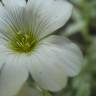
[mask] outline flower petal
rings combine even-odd
[[[2,7],[2,3],[0,1],[0,10]]]
[[[0,38],[0,74],[5,64],[5,56],[4,55],[5,54],[7,50],[6,49],[5,46],[3,44],[5,44],[6,43],[1,40],[1,38]],[[2,43],[4,43],[2,44]],[[2,54],[2,53],[4,53]]]
[[[39,85],[41,88],[52,91],[59,91],[66,86],[67,82],[67,78],[66,74],[59,69],[55,64],[57,64],[57,62],[52,57],[50,53],[47,49],[43,48],[41,48],[37,54],[33,55],[30,59],[31,62],[30,63],[29,70],[32,75],[33,79],[36,81],[37,85]]]
[[[26,2],[25,0],[2,0],[5,6],[8,5],[8,6],[11,5],[11,6],[18,5],[23,6],[27,3]]]
[[[29,64],[31,64],[31,67],[29,67],[29,69],[31,72],[32,76],[34,79],[40,86],[41,87],[45,89],[47,89],[53,91],[57,91],[63,88],[66,84],[67,80],[67,76],[73,76],[77,75],[80,71],[82,64],[82,55],[80,49],[74,44],[70,41],[65,38],[64,38],[60,36],[52,36],[40,42],[40,44],[39,48],[37,48],[32,56],[29,61]],[[31,63],[30,62],[31,60]]]
[[[24,7],[16,6],[15,5],[13,6],[5,7],[1,6],[0,9],[0,36],[2,33],[5,37],[9,38],[11,33],[11,36],[14,32],[18,32],[22,31],[23,32],[27,32],[24,30],[27,30],[25,21],[24,16]]]
[[[3,60],[0,60],[0,73],[2,69],[3,68],[4,62]]]
[[[0,54],[0,74],[5,64],[5,57],[4,59],[3,55]],[[1,47],[0,50],[2,50]]]
[[[67,22],[71,15],[72,11],[72,5],[66,1],[64,0],[29,0],[27,4],[26,13],[27,21],[28,19],[30,26],[29,24],[30,30],[33,30],[31,31],[36,33],[34,34],[36,34],[40,37],[43,37],[50,34],[55,31],[59,28],[61,27]]]
[[[78,46],[77,46],[72,42],[66,38],[62,36],[51,36],[47,38],[43,41],[43,44],[47,45],[46,46],[52,53],[55,57],[56,60],[60,61],[59,65],[57,66],[59,67],[63,70],[64,70],[67,75],[70,76],[74,76],[80,73],[81,69],[83,65],[82,66],[83,62],[83,56],[81,52],[81,51]]]
[[[7,62],[12,61],[10,63],[6,63],[3,67],[2,71],[0,73],[0,96],[15,96],[22,86],[26,80],[28,76],[27,70],[24,70],[26,69],[22,66],[20,65],[22,64],[18,64],[17,60],[13,60],[11,57],[10,60]]]

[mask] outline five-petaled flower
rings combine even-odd
[[[73,43],[65,37],[54,35],[50,35],[54,32],[59,28],[61,27],[67,22],[71,15],[72,11],[72,5],[66,1],[64,0],[28,0],[26,3],[26,0],[2,0],[3,3],[0,3],[0,96],[14,96],[20,89],[24,83],[28,78],[29,74],[30,73],[34,80],[41,88],[52,91],[58,91],[63,88],[66,84],[67,82],[67,78],[70,77],[77,75],[79,73],[82,66],[82,54],[79,48]]]

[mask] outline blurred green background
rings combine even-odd
[[[80,46],[81,49],[84,55],[84,63],[85,65],[81,72],[78,76],[73,78],[69,78],[68,84],[67,84],[66,88],[65,88],[60,92],[56,93],[46,92],[41,92],[43,91],[38,88],[34,87],[33,88],[29,87],[25,84],[23,88],[19,94],[18,96],[96,96],[96,0],[67,0],[72,3],[74,7],[73,9],[73,13],[71,18],[66,25],[59,30],[59,34],[57,31],[57,34],[65,36],[69,38],[79,46]]]

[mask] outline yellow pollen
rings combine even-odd
[[[17,52],[22,53],[28,53],[32,51],[37,43],[37,40],[35,36],[34,37],[32,33],[25,33],[19,32],[15,34],[13,34],[15,35],[11,37],[9,41],[10,41],[9,46],[11,49]]]

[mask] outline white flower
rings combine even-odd
[[[59,28],[61,27],[67,22],[71,15],[72,9],[72,5],[67,2],[68,1],[62,0],[28,0],[28,3],[24,0],[2,0],[3,4],[0,3],[0,96],[14,96],[20,89],[24,83],[28,78],[29,73],[31,74],[33,78],[40,87],[51,91],[57,91],[61,89],[65,86],[67,82],[67,78],[73,76],[77,75],[79,73],[82,66],[82,55],[80,50],[77,46],[67,39],[61,36],[51,35],[50,37],[50,33],[51,34]]]

